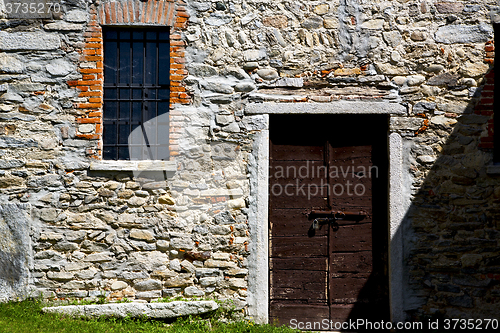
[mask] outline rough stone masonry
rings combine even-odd
[[[11,1],[0,0],[0,264],[0,300],[31,296],[88,298],[104,294],[111,300],[125,298],[149,301],[173,295],[202,296],[232,300],[257,320],[265,321],[268,315],[257,310],[269,302],[253,278],[258,277],[261,245],[255,240],[259,218],[257,178],[262,161],[256,138],[268,132],[268,114],[280,110],[359,113],[380,110],[390,114],[390,131],[402,144],[401,174],[405,212],[397,231],[405,242],[401,250],[402,293],[399,308],[403,320],[418,320],[432,316],[479,318],[498,318],[500,303],[500,195],[499,178],[492,164],[493,64],[494,50],[493,27],[499,5],[493,0],[390,0],[298,0],[230,0],[226,1],[162,0],[60,0],[60,12],[53,11],[49,18],[16,18],[8,12]],[[102,105],[103,69],[102,26],[163,26],[171,32],[170,159],[151,168],[127,161],[102,161]],[[255,112],[256,104],[269,111]]]

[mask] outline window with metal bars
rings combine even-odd
[[[147,29],[103,28],[104,56],[104,98],[103,121],[103,159],[114,160],[169,160],[169,99],[170,95],[169,78],[169,31],[164,29]]]

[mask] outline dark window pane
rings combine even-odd
[[[133,39],[139,40],[143,40],[144,38],[144,36],[143,31],[133,31],[132,36]]]
[[[119,159],[122,160],[128,160],[130,155],[129,156],[129,151],[128,147],[119,147]]]
[[[169,89],[158,89],[158,99],[169,99],[170,93]]]
[[[129,30],[123,30],[121,31],[120,32],[120,39],[129,39],[131,38],[131,34]]]
[[[117,31],[113,30],[104,30],[104,39],[117,39],[118,35]]]
[[[158,102],[158,115],[162,115],[168,112],[169,110],[169,102]]]
[[[103,115],[104,113],[104,119],[115,120],[117,117],[117,109],[118,105],[117,102],[113,102],[109,101],[109,102],[104,103],[104,110]]]
[[[104,147],[103,148],[103,158],[107,160],[116,160],[117,158],[117,148],[115,147],[110,146],[106,146]]]
[[[131,49],[131,44],[128,42],[120,42],[119,45],[119,67],[119,83],[130,83],[130,71]]]
[[[130,89],[126,88],[122,88],[121,90],[120,88],[120,94],[119,98],[122,99],[126,99],[126,100],[130,99]]]
[[[133,60],[132,67],[133,65],[132,74],[132,83],[135,84],[143,84],[144,64],[144,47],[142,41],[140,42],[134,42],[133,45]]]
[[[133,99],[136,100],[141,100],[142,98],[142,94],[143,90],[141,89],[133,89],[132,96]]]
[[[160,31],[159,34],[159,40],[162,41],[168,41],[169,39],[169,31]]]
[[[146,39],[149,40],[156,40],[157,36],[157,32],[153,31],[150,31],[146,32]]]
[[[132,102],[132,113],[131,120],[133,123],[137,122],[141,122],[142,108],[142,102]]]
[[[159,81],[158,84],[163,85],[168,85],[169,83],[169,76],[170,72],[169,67],[170,67],[169,56],[169,52],[170,52],[168,43],[159,43],[158,52],[159,60],[158,77]]]
[[[112,123],[114,124],[104,124],[103,133],[103,143],[106,144],[112,144],[116,143],[117,135],[116,128],[116,124]]]
[[[111,88],[108,88],[104,89],[104,99],[109,99],[113,100],[117,99],[117,89]]]
[[[157,75],[156,70],[157,56],[156,43],[154,42],[147,42],[146,45],[146,60],[147,58],[146,64],[145,81],[144,83],[148,85],[156,84],[156,77]]]
[[[120,102],[119,105],[120,108],[119,113],[119,119],[128,121],[130,118],[130,102]]]
[[[128,144],[128,140],[130,132],[130,125],[128,124],[119,124],[119,138],[118,143],[121,144]]]
[[[117,73],[118,66],[117,59],[117,42],[105,42],[104,45],[104,75],[106,83],[111,84],[115,84],[117,81],[116,77]]]

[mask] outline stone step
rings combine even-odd
[[[100,316],[122,318],[128,317],[135,318],[144,317],[160,319],[161,318],[171,318],[183,316],[201,314],[216,310],[219,306],[215,301],[174,301],[173,302],[157,303],[116,303],[104,304],[82,305],[74,305],[46,307],[41,310],[45,313],[56,313],[68,315],[76,317],[84,317],[95,318]]]

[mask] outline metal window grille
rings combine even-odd
[[[169,84],[170,62],[169,31],[157,29],[147,29],[103,28],[104,42],[104,99],[103,122],[103,158],[110,160],[169,160],[169,106],[170,88]]]

